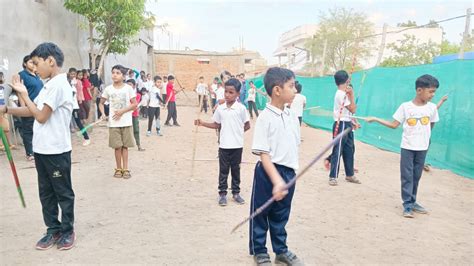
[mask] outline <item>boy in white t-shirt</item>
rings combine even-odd
[[[200,77],[199,78],[199,82],[197,85],[195,90],[198,95],[198,105],[201,106],[202,106],[203,102],[202,101],[207,90],[207,84],[204,83],[204,77],[202,76]]]
[[[120,65],[116,65],[112,67],[112,78],[113,84],[108,86],[104,89],[99,107],[102,114],[104,114],[104,106],[105,100],[110,102],[109,112],[112,117],[109,121],[108,125],[109,129],[109,146],[115,150],[115,155],[116,165],[114,177],[127,179],[132,177],[128,168],[128,148],[134,147],[132,123],[132,111],[137,108],[136,94],[132,87],[124,83],[124,78],[126,69]]]
[[[434,103],[430,102],[439,86],[438,80],[434,77],[430,75],[422,75],[416,81],[416,97],[411,101],[402,103],[393,116],[394,120],[390,122],[374,117],[369,118],[367,122],[377,122],[387,127],[395,129],[402,123],[403,129],[401,144],[401,158],[400,162],[401,180],[401,195],[403,202],[403,216],[407,218],[413,218],[413,212],[424,214],[429,213],[421,205],[417,203],[417,195],[418,185],[422,174],[426,156],[430,143],[431,131],[435,123],[439,121],[437,107]]]
[[[74,223],[74,203],[75,195],[72,188],[71,175],[71,152],[72,148],[70,131],[69,127],[73,110],[73,93],[72,88],[67,79],[66,73],[60,73],[64,60],[64,54],[55,43],[41,43],[30,55],[39,76],[43,79],[49,79],[33,102],[29,97],[27,89],[20,80],[18,74],[12,78],[12,86],[26,105],[26,107],[8,108],[0,106],[0,115],[6,113],[18,116],[35,118],[33,129],[34,133],[32,142],[36,169],[38,176],[39,195],[42,207],[43,219],[47,227],[47,233],[36,243],[36,249],[41,250],[49,249],[56,244],[59,250],[67,250],[72,248],[75,242]],[[61,221],[58,220],[59,208],[61,209]]]
[[[306,105],[306,98],[305,96],[301,94],[302,90],[302,86],[297,80],[295,83],[295,87],[297,91],[296,95],[291,104],[290,107],[296,114],[298,118],[300,126],[301,126],[302,122],[303,111]]]
[[[209,92],[210,92],[211,102],[211,107],[213,110],[216,104],[216,92],[218,87],[217,83],[218,85],[219,78],[215,77],[212,84],[211,84],[210,88],[211,88]]]
[[[210,123],[204,122],[199,119],[195,120],[195,125],[202,126],[213,129],[220,129],[219,154],[219,197],[218,202],[220,206],[227,206],[227,193],[228,185],[227,181],[229,172],[231,169],[232,181],[232,192],[234,201],[240,204],[245,204],[244,200],[240,195],[240,166],[242,158],[242,154],[244,141],[244,132],[250,129],[249,119],[244,105],[237,101],[241,85],[240,81],[234,78],[230,78],[225,84],[225,103],[218,106],[213,116],[214,121]]]
[[[256,95],[257,91],[253,81],[250,81],[249,84],[250,88],[248,90],[248,94],[247,99],[248,109],[250,116],[251,119],[253,119],[253,113],[254,111],[256,118],[259,115],[256,104]]]
[[[351,115],[355,113],[357,107],[355,102],[353,89],[348,86],[350,81],[348,73],[344,70],[340,70],[335,73],[334,78],[337,88],[334,100],[333,117],[334,121],[333,126],[333,134],[335,138],[336,133],[342,132],[347,128],[353,128]],[[337,179],[339,172],[341,157],[342,156],[346,178],[345,176],[346,181],[357,184],[362,184],[354,175],[354,136],[351,129],[351,132],[341,139],[339,143],[337,143],[333,146],[331,158],[331,166],[329,176],[329,185],[333,186],[337,186]]]
[[[154,121],[155,125],[156,132],[158,136],[163,136],[161,132],[160,111],[160,104],[164,103],[165,99],[161,98],[160,94],[162,89],[162,80],[160,76],[154,76],[154,84],[150,90],[148,94],[148,126],[146,135],[150,137],[152,133],[151,131]]]
[[[250,221],[249,250],[257,265],[271,265],[270,257],[266,245],[267,234],[269,230],[273,251],[276,255],[275,264],[296,265],[303,265],[302,261],[287,248],[287,233],[285,228],[290,216],[292,200],[295,190],[295,186],[286,189],[286,184],[296,177],[295,171],[299,168],[299,158],[298,153],[300,142],[300,128],[296,114],[290,109],[285,106],[293,100],[295,93],[295,74],[290,70],[273,66],[265,73],[264,82],[266,91],[271,97],[271,101],[260,114],[256,121],[252,147],[252,153],[259,156],[261,160],[255,165],[250,214],[262,206],[269,199],[273,197],[276,201]]]

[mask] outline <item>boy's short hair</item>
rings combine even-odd
[[[165,75],[164,74],[163,79],[167,79],[166,80],[169,78]]]
[[[230,86],[235,87],[233,88],[237,91],[235,92],[240,92],[241,87],[241,83],[238,79],[234,78],[233,78],[229,79],[229,80],[225,82],[225,86]]]
[[[214,77],[214,81],[217,81],[218,83],[219,79],[218,77]]]
[[[68,73],[76,72],[77,74],[77,69],[73,67],[71,67],[70,69],[69,67]]]
[[[264,77],[264,86],[266,91],[268,95],[272,95],[273,88],[276,86],[283,88],[284,84],[288,81],[295,78],[294,72],[288,69],[277,67],[272,67],[267,70],[267,71]]]
[[[297,93],[301,93],[302,89],[302,87],[301,83],[298,82],[300,81],[296,81],[295,83],[295,87],[297,91]]]
[[[220,74],[220,79],[223,80],[225,75],[229,76],[233,76],[232,75],[229,71],[225,70]]]
[[[22,63],[23,68],[27,68],[25,66],[27,62],[31,59],[31,56],[30,55],[26,55],[23,59],[23,65]]]
[[[173,75],[170,75],[166,78],[169,80],[174,80],[175,79]]]
[[[64,55],[62,51],[56,44],[49,42],[44,42],[46,43],[42,43],[35,48],[30,54],[30,58],[37,57],[41,58],[45,60],[50,56],[54,58],[58,67],[62,67],[64,60]]]
[[[123,74],[121,75],[125,75],[127,71],[127,69],[123,66],[119,64],[115,65],[114,65],[111,70],[113,71],[114,69],[118,70]]]
[[[250,86],[250,84],[254,84],[253,80],[252,82],[251,80],[249,83]]]
[[[136,83],[134,79],[129,79],[125,82],[128,83],[134,84],[133,85],[134,87],[136,85]]]
[[[344,70],[338,70],[334,75],[334,79],[337,86],[338,86],[342,84],[346,83],[349,78],[349,77],[348,73]]]
[[[159,81],[157,80],[162,80],[162,78],[161,77],[157,75],[158,76],[156,76],[153,78],[154,82]]]
[[[431,88],[438,88],[439,86],[439,82],[435,77],[428,74],[426,74],[417,78],[417,79],[415,83],[416,87],[415,89],[422,88],[422,89]]]
[[[202,76],[200,76],[199,79],[204,79],[204,77]]]

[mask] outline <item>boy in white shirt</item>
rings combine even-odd
[[[302,89],[302,85],[297,81],[296,80],[295,85],[297,92],[290,106],[290,107],[296,114],[298,118],[300,126],[301,126],[302,122],[303,111],[306,105],[306,98],[305,96],[301,94]]]
[[[71,138],[69,126],[71,121],[73,106],[73,93],[72,88],[67,79],[66,73],[60,73],[64,60],[64,54],[57,45],[52,43],[42,43],[30,54],[39,76],[43,79],[49,79],[33,102],[29,97],[27,89],[20,80],[18,74],[12,78],[13,88],[24,102],[27,107],[8,108],[0,106],[0,114],[7,113],[18,116],[35,118],[33,128],[34,132],[33,139],[33,149],[38,180],[39,193],[42,209],[44,222],[48,228],[46,235],[37,242],[36,249],[45,250],[50,248],[56,244],[59,250],[67,250],[72,248],[75,242],[74,223],[74,201],[75,197],[71,181]],[[59,206],[61,210],[61,221],[58,220]]]
[[[168,77],[165,75],[162,80],[163,80],[163,84],[161,90],[162,95],[162,99],[166,102],[167,96],[167,89],[168,81]],[[165,106],[165,104],[164,102],[162,106]]]
[[[218,87],[216,91],[216,106],[217,106],[221,104],[225,103],[225,90],[222,82],[220,80],[218,83]]]
[[[209,92],[210,92],[211,98],[211,107],[213,110],[216,104],[216,93],[218,86],[217,84],[219,80],[219,78],[215,77],[212,84],[211,84],[210,88],[211,88]]]
[[[337,89],[334,99],[333,120],[334,118],[333,131],[333,136],[336,137],[336,132],[338,133],[342,132],[347,128],[352,128],[352,120],[351,115],[356,112],[356,105],[352,88],[348,86],[350,81],[348,73],[344,70],[340,70],[335,73],[334,77]],[[329,176],[329,185],[334,186],[338,185],[336,178],[338,177],[341,158],[341,155],[344,162],[344,167],[346,176],[345,178],[349,183],[362,184],[354,175],[354,136],[351,129],[351,132],[341,139],[339,143],[336,143],[333,147],[331,158],[331,166]]]
[[[266,246],[267,233],[269,229],[273,250],[276,254],[275,264],[296,265],[302,265],[302,261],[288,249],[286,242],[287,238],[285,227],[289,219],[292,199],[295,191],[295,186],[285,190],[286,183],[295,178],[295,172],[299,167],[298,151],[300,143],[300,129],[296,114],[284,105],[292,101],[296,92],[295,88],[294,73],[290,70],[273,66],[266,73],[264,77],[264,83],[266,91],[271,97],[271,101],[261,113],[256,122],[252,147],[252,153],[261,157],[255,168],[250,211],[252,214],[269,199],[273,197],[277,200],[257,216],[250,220],[249,250],[257,265],[272,265]]]
[[[377,122],[387,127],[395,129],[401,124],[403,125],[403,131],[401,143],[401,158],[400,162],[401,180],[401,195],[403,202],[403,216],[407,218],[413,218],[413,212],[424,214],[429,213],[421,205],[417,203],[417,194],[418,186],[423,170],[424,164],[430,141],[431,131],[435,123],[439,121],[437,107],[434,103],[430,102],[434,95],[439,85],[438,79],[430,75],[422,75],[416,81],[416,97],[411,101],[402,103],[393,116],[394,120],[390,122],[374,117],[368,119],[367,122]]]
[[[199,82],[197,85],[195,90],[198,95],[198,105],[201,106],[203,105],[203,103],[202,101],[204,97],[206,94],[207,88],[207,84],[204,83],[204,77],[202,76],[200,77],[199,78]]]
[[[156,130],[158,136],[162,136],[160,123],[160,103],[164,103],[164,99],[160,95],[162,87],[162,80],[160,76],[154,76],[154,84],[150,90],[148,94],[148,101],[149,99],[148,108],[148,123],[147,136],[151,136],[151,129],[153,125],[154,121]]]
[[[250,87],[248,91],[247,104],[248,102],[248,109],[250,116],[251,119],[253,119],[252,109],[255,114],[257,118],[259,114],[256,105],[256,88],[253,81],[250,81],[249,83]]]
[[[249,119],[244,105],[237,101],[241,85],[240,81],[234,78],[230,78],[225,84],[225,103],[218,106],[213,116],[214,121],[210,123],[204,122],[199,119],[195,120],[195,125],[202,126],[213,129],[220,129],[219,154],[219,197],[218,202],[220,206],[227,206],[227,198],[226,198],[228,186],[227,180],[230,168],[232,177],[232,192],[234,201],[240,204],[245,204],[244,200],[240,195],[240,166],[242,158],[242,154],[244,141],[244,132],[250,129]]]
[[[115,155],[116,165],[114,177],[127,179],[131,178],[130,170],[128,168],[128,148],[134,147],[132,123],[132,111],[137,108],[136,94],[132,87],[124,83],[124,78],[126,69],[120,65],[116,65],[112,67],[112,78],[113,84],[106,87],[103,92],[99,107],[102,114],[104,114],[102,118],[105,118],[104,106],[105,100],[110,102],[109,112],[113,119],[109,119],[109,146],[115,150]]]

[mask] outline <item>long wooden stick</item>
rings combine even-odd
[[[91,128],[96,125],[103,121],[103,119],[100,119],[96,121],[95,122],[85,126],[84,128],[77,132],[77,136],[81,136],[86,132],[87,132],[88,129]]]
[[[321,157],[323,157],[326,152],[352,130],[351,128],[347,128],[337,136],[324,148],[319,152],[309,164],[304,167],[300,173],[286,184],[285,189],[288,189],[294,185],[298,179],[302,177]],[[261,213],[275,201],[274,196],[266,202],[256,210],[248,217],[238,224],[232,229],[231,233],[234,233],[236,230],[247,222],[255,217]]]
[[[13,176],[16,186],[21,202],[22,206],[26,209],[26,206],[23,194],[19,180],[16,169],[8,142],[5,134],[3,130],[3,127],[0,126],[0,136],[4,145],[10,165],[10,166]]]

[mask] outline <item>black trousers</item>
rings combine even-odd
[[[168,113],[167,118],[165,124],[169,124],[170,120],[173,119],[173,123],[176,124],[178,124],[177,119],[177,115],[176,102],[169,102],[168,105]]]
[[[241,183],[240,174],[240,166],[242,158],[242,154],[243,148],[231,149],[225,149],[219,148],[219,184],[218,189],[220,194],[227,195],[228,184],[227,179],[228,181],[229,170],[230,170],[232,178],[231,186],[232,194],[236,194],[240,193],[240,181]]]
[[[258,113],[257,107],[255,101],[248,101],[248,107],[249,113],[251,118],[253,118],[252,110],[253,110],[257,118],[259,114]]]
[[[152,131],[151,130],[153,123],[153,121],[156,120],[156,128],[159,129],[160,129],[160,107],[148,107],[148,131]]]
[[[100,103],[100,99],[102,98],[96,98],[97,115],[99,115],[96,117],[100,118],[102,115],[102,114],[99,108]],[[109,114],[109,105],[104,105],[104,111],[106,116],[110,115]]]
[[[295,185],[288,190],[288,193],[282,200],[274,202],[260,214],[250,220],[249,227],[249,251],[251,255],[263,253],[267,253],[266,242],[267,236],[267,232],[270,231],[270,235],[273,251],[277,254],[287,253],[288,249],[286,242],[287,238],[287,233],[285,227],[289,219],[291,208],[292,199],[295,191]],[[261,162],[258,162],[255,168],[250,210],[251,213],[263,205],[266,201],[272,197],[273,185],[264,168]],[[295,178],[295,171],[291,168],[285,166],[274,164],[277,170],[286,183]]]
[[[333,147],[331,158],[331,168],[329,177],[334,178],[338,177],[341,158],[341,155],[344,163],[344,167],[346,176],[354,176],[354,137],[352,129],[346,136],[342,138],[340,142],[336,143]],[[347,121],[340,121],[339,125],[338,134],[342,132],[347,128],[352,128],[352,123]],[[336,123],[338,122],[334,122],[333,127],[333,132],[335,131]]]
[[[74,230],[74,205],[75,195],[72,188],[71,175],[71,152],[67,152],[61,154],[47,155],[34,153],[35,161],[38,177],[39,195],[42,207],[43,218],[47,229],[47,233],[53,234],[57,232],[67,233]],[[58,204],[61,209],[61,223],[58,219],[59,211]]]
[[[33,136],[33,131],[34,117],[22,117],[21,120],[22,124],[21,131],[21,136],[23,140],[23,143],[25,148],[26,156],[32,156],[33,154],[32,140]]]
[[[75,122],[79,129],[82,130],[84,127],[82,123],[80,118],[79,111],[78,109],[74,109],[72,115]],[[89,138],[87,131],[84,131],[82,134],[85,140],[88,140]]]

